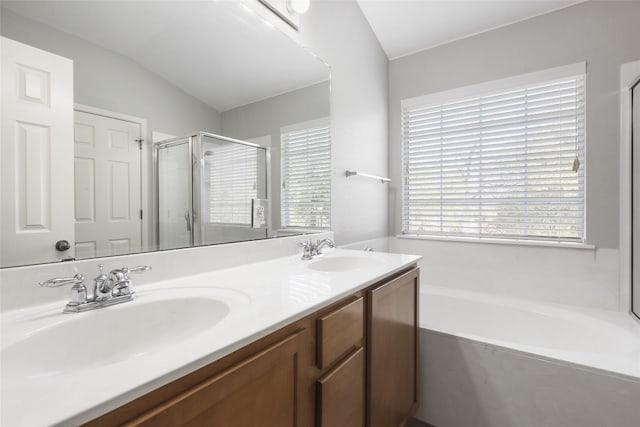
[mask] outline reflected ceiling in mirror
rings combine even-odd
[[[1,6],[2,66],[12,76],[2,81],[2,175],[12,177],[2,182],[2,236],[1,267],[158,250],[158,215],[184,215],[184,212],[158,212],[157,183],[161,178],[154,173],[153,143],[175,138],[187,137],[204,132],[260,145],[268,150],[266,188],[266,238],[318,228],[318,216],[328,216],[328,194],[300,187],[311,174],[323,177],[322,171],[309,169],[309,159],[300,163],[295,150],[281,156],[282,135],[296,128],[305,134],[307,146],[300,145],[300,153],[317,146],[325,157],[315,164],[328,166],[329,72],[327,65],[272,25],[262,20],[242,1],[3,1]],[[225,231],[207,241],[223,243],[246,240],[255,233]],[[285,178],[280,166],[293,164],[299,170]],[[191,212],[197,218],[217,218],[215,213]],[[291,209],[298,220],[287,224]],[[251,201],[243,200],[241,206],[251,206]],[[196,185],[207,185],[203,178]]]

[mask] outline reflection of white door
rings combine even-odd
[[[74,228],[73,217],[73,179],[73,61],[2,37],[1,50],[2,99],[1,140],[1,179],[0,184],[2,209],[0,266],[10,266],[54,261],[73,256]],[[63,252],[55,249],[56,241],[68,240],[72,248]]]
[[[140,124],[84,112],[75,111],[75,187],[76,257],[81,258],[123,254],[141,251],[141,195],[140,150],[138,141],[141,137],[141,128]]]

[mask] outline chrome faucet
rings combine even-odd
[[[315,249],[316,251],[316,255],[322,254],[321,253],[321,249],[327,246],[330,248],[335,248],[335,244],[333,240],[327,238],[322,240],[316,241]]]
[[[97,265],[101,273],[94,279],[93,297],[88,297],[83,274],[77,274],[70,278],[58,278],[50,279],[44,282],[40,282],[39,285],[45,287],[57,287],[73,283],[70,300],[65,306],[64,313],[75,313],[87,311],[109,306],[133,300],[136,293],[131,289],[131,281],[129,277],[129,273],[140,273],[149,271],[152,268],[148,266],[139,266],[132,268],[125,267],[112,270],[107,276],[103,272],[104,264]]]
[[[308,240],[297,244],[303,248],[302,260],[310,260],[317,255],[321,255],[321,250],[326,246],[331,248],[335,248],[335,243],[330,239],[317,240],[315,243],[310,239]]]
[[[129,273],[140,273],[149,271],[152,268],[144,265],[131,268],[124,267],[119,269],[115,269],[110,272],[108,276],[103,273],[104,265],[101,264],[97,266],[100,270],[100,274],[94,279],[94,297],[96,300],[107,299],[131,294],[135,293],[131,289],[131,281],[129,277]]]

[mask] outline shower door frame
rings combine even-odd
[[[188,158],[190,159],[188,167],[188,173],[191,178],[188,181],[188,198],[189,202],[188,219],[191,230],[189,237],[189,247],[194,247],[193,216],[193,140],[194,136],[192,135],[187,137],[183,136],[155,143],[153,149],[153,155],[154,177],[153,181],[154,205],[154,216],[153,220],[155,241],[158,250],[165,250],[160,247],[160,227],[159,214],[160,210],[159,165],[159,150],[165,149],[186,144],[188,149]],[[178,249],[176,248],[166,248],[169,249]]]
[[[188,144],[188,156],[190,160],[188,170],[190,177],[188,186],[189,202],[188,220],[191,226],[191,230],[188,247],[192,247],[204,245],[204,230],[205,224],[201,209],[203,205],[203,192],[199,191],[198,197],[194,193],[194,189],[199,188],[204,179],[204,158],[197,153],[202,153],[202,138],[207,137],[264,150],[265,158],[265,191],[267,200],[271,201],[271,188],[270,184],[271,170],[270,147],[265,147],[258,144],[232,138],[208,132],[201,131],[189,136],[178,137],[155,143],[153,149],[153,164],[154,168],[153,193],[155,198],[154,205],[154,216],[153,225],[155,229],[155,239],[158,250],[160,243],[159,216],[159,201],[160,197],[159,190],[159,150],[185,144]],[[269,216],[272,209],[269,209]],[[267,237],[269,227],[267,227]]]
[[[630,158],[630,201],[631,213],[630,217],[631,233],[631,242],[630,249],[631,265],[630,278],[631,282],[630,297],[630,311],[633,317],[640,321],[640,303],[636,308],[635,299],[639,296],[635,294],[640,291],[640,265],[636,265],[634,259],[640,248],[636,241],[640,241],[640,226],[635,219],[636,215],[640,215],[636,211],[635,206],[640,200],[640,188],[637,188],[636,182],[640,182],[640,179],[634,174],[640,174],[640,170],[635,165],[635,158],[637,155],[640,164],[640,148],[635,144],[640,144],[640,132],[636,132],[640,127],[640,123],[637,123],[635,117],[640,115],[635,109],[640,109],[640,100],[634,92],[640,89],[640,77],[639,75],[629,88],[630,104],[631,109],[630,118],[630,149],[631,153]]]
[[[619,292],[619,310],[628,313],[634,321],[640,322],[640,312],[634,312],[633,299],[634,295],[633,282],[633,198],[633,152],[632,148],[633,126],[632,116],[633,112],[632,96],[634,87],[640,83],[640,59],[621,64],[620,69],[619,100],[620,127],[619,152],[619,268],[618,288]],[[636,298],[640,294],[640,288],[635,289]],[[636,194],[636,205],[640,200],[640,194]],[[640,247],[636,246],[636,256],[640,253]],[[636,149],[636,155],[640,153],[640,145]],[[640,143],[640,140],[636,134],[636,142]],[[635,189],[640,190],[639,182]],[[636,219],[636,226],[640,225]],[[639,172],[637,166],[635,173]]]
[[[633,223],[632,219],[633,215],[632,172],[633,161],[632,144],[632,90],[640,81],[640,59],[625,63],[620,65],[619,97],[620,101],[619,106],[620,131],[619,148],[619,264],[618,272],[619,276],[618,281],[619,301],[618,310],[628,313],[634,321],[640,323],[640,313],[636,314],[633,310]],[[636,296],[639,295],[640,289],[636,289]],[[640,200],[640,193],[636,199],[636,203]],[[637,246],[636,251],[640,250]]]

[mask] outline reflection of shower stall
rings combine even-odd
[[[203,132],[159,142],[154,145],[156,204],[156,240],[160,250],[198,245],[240,241],[266,238],[268,221],[266,207],[269,152],[267,148],[247,142]]]

